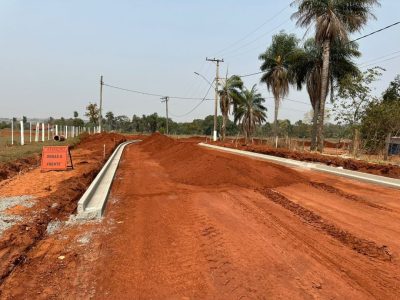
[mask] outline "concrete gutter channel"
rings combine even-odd
[[[128,145],[134,143],[140,142],[140,140],[131,140],[133,141],[128,141],[121,144],[116,148],[108,160],[79,201],[77,210],[78,212],[77,219],[89,219],[100,218],[104,212],[105,206],[110,189],[117,169],[124,149]]]
[[[241,155],[256,158],[263,160],[270,161],[275,163],[292,167],[298,167],[311,170],[332,174],[339,176],[362,181],[376,184],[394,188],[400,189],[400,180],[392,178],[359,172],[325,165],[317,163],[312,163],[294,160],[283,158],[262,154],[246,151],[217,146],[203,143],[199,143],[200,146],[220,151]]]

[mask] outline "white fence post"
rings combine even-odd
[[[38,142],[39,140],[39,124],[37,121],[35,129],[35,142]]]
[[[13,146],[14,142],[14,122],[12,118],[11,125],[11,143]]]
[[[50,138],[50,125],[48,122],[47,127],[47,139],[49,142]]]
[[[32,122],[30,122],[30,127],[29,125],[30,129],[30,136],[29,134],[30,138],[30,143],[32,143]]]
[[[42,123],[42,142],[46,141],[45,140],[45,125],[46,124]]]
[[[59,136],[58,135],[58,125],[55,125],[55,135]]]
[[[65,126],[65,139],[68,139],[68,126]]]
[[[21,145],[24,145],[25,144],[24,139],[24,123],[22,119],[20,122],[20,141]]]

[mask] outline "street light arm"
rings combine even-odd
[[[207,83],[215,88],[215,85],[213,84],[215,80],[214,78],[213,82],[210,82],[206,77],[201,74],[197,72],[194,72],[194,74],[204,79]]]

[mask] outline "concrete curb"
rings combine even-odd
[[[102,216],[105,206],[110,189],[124,149],[128,145],[134,143],[140,142],[140,140],[135,140],[131,141],[128,141],[121,144],[116,148],[108,160],[79,201],[77,210],[78,212],[77,219],[90,219],[99,218]]]
[[[260,159],[291,167],[298,167],[321,172],[332,174],[339,176],[361,181],[368,182],[393,188],[400,189],[400,180],[392,178],[359,172],[336,167],[329,166],[317,163],[313,163],[298,161],[290,159],[278,157],[257,153],[229,148],[202,143],[199,143],[200,146],[209,148],[220,151],[241,155]]]

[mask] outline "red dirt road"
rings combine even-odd
[[[127,147],[115,179],[105,217],[98,227],[98,233],[85,248],[70,248],[62,269],[47,262],[54,261],[59,253],[47,254],[46,259],[39,259],[34,255],[3,284],[2,298],[25,297],[37,291],[41,298],[148,299],[261,299],[265,298],[296,299],[312,298],[333,299],[400,299],[400,226],[398,221],[400,216],[399,191],[305,171],[292,169],[269,163],[204,149],[190,143],[177,142],[162,136],[153,136],[142,143]],[[75,237],[70,235],[71,245]],[[46,278],[45,285],[40,278]]]
[[[164,298],[190,299],[209,298],[239,299],[244,298],[398,298],[400,278],[397,254],[400,249],[400,228],[397,221],[400,215],[400,206],[396,198],[398,191],[371,187],[329,177],[317,177],[310,173],[302,173],[283,167],[231,155],[204,150],[192,145],[173,142],[160,137],[151,139],[138,146],[132,146],[127,149],[111,195],[118,202],[108,210],[107,218],[115,219],[117,223],[115,231],[104,238],[96,272],[96,298]],[[274,193],[304,209],[290,209],[280,202],[272,200]],[[326,192],[316,181],[323,181],[343,189],[341,196],[337,190]],[[309,218],[308,209],[330,226],[326,228]],[[301,191],[303,197],[297,197],[297,190]],[[358,194],[347,194],[349,190]],[[363,194],[362,188],[369,188]]]

